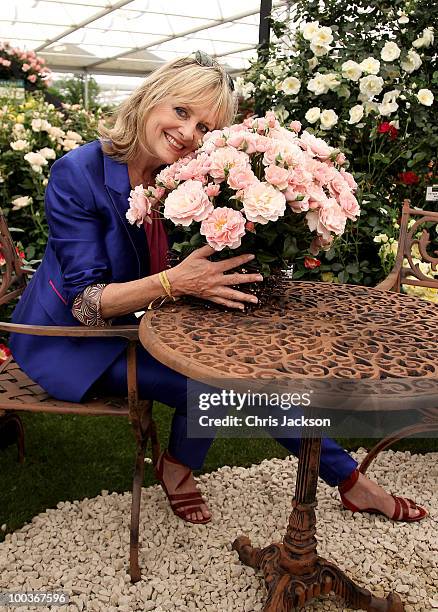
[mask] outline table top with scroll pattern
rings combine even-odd
[[[209,376],[254,379],[280,377],[284,380],[301,378],[376,379],[411,377],[429,377],[438,380],[438,306],[410,296],[359,286],[294,281],[289,283],[275,305],[255,310],[251,313],[229,312],[181,301],[146,313],[140,327],[140,339],[147,350],[162,363],[189,377],[202,381]]]

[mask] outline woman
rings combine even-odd
[[[156,220],[145,229],[128,224],[126,217],[130,190],[136,186],[153,184],[158,169],[193,151],[206,132],[231,123],[235,109],[232,81],[220,66],[209,57],[198,52],[191,56],[168,63],[148,77],[117,112],[114,127],[102,130],[102,140],[89,143],[67,154],[54,164],[46,193],[46,212],[49,228],[49,238],[44,258],[14,312],[13,322],[43,325],[126,324],[136,322],[134,313],[164,295],[192,295],[232,308],[243,308],[245,302],[256,302],[257,298],[230,286],[263,280],[259,274],[224,274],[252,259],[253,255],[244,255],[213,263],[208,258],[214,251],[208,246],[198,249],[181,263],[165,272],[166,237],[160,221]],[[11,339],[12,353],[23,370],[53,396],[63,400],[78,401],[101,389],[107,394],[126,395],[126,341],[121,339],[37,337],[16,334]],[[195,524],[209,522],[211,515],[197,488],[191,470],[201,468],[212,440],[187,440],[187,382],[185,378],[156,361],[140,346],[138,352],[138,378],[140,395],[175,407],[168,450],[161,455],[156,472],[176,515]],[[374,483],[356,471],[357,463],[332,440],[325,439],[322,447],[321,476],[332,486],[341,485],[344,506],[357,509],[372,508],[398,520],[420,520],[427,512],[408,501],[397,501]],[[294,455],[298,453],[299,441],[285,438],[282,442]]]

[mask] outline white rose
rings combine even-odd
[[[378,234],[380,235],[376,235],[373,239],[373,242],[378,243],[387,243],[388,241],[388,236],[385,234]]]
[[[351,108],[349,112],[350,116],[350,118],[348,122],[350,124],[355,124],[359,122],[362,118],[364,114],[364,109],[363,105],[356,105]]]
[[[434,42],[434,31],[432,27],[428,27],[423,30],[423,32],[422,36],[425,40],[427,44],[426,45],[427,47],[433,44]]]
[[[425,89],[420,89],[416,95],[417,98],[420,103],[426,106],[432,106],[434,100],[434,96],[432,92],[428,89],[424,88]]]
[[[69,151],[74,149],[78,147],[79,146],[77,142],[74,140],[70,139],[66,139],[62,141],[63,148],[65,151]]]
[[[325,130],[328,130],[332,128],[338,121],[338,116],[334,111],[330,109],[331,110],[325,110],[321,113],[320,118],[321,128]]]
[[[314,70],[319,63],[316,57],[310,58],[312,59],[307,60],[308,64],[310,70]]]
[[[317,95],[325,94],[329,91],[329,87],[325,77],[326,76],[320,73],[318,71],[315,76],[308,81],[307,89]]]
[[[385,93],[383,97],[383,103],[394,102],[400,95],[400,90],[396,89],[395,89]]]
[[[412,49],[410,49],[407,54],[406,58],[400,64],[402,69],[409,73],[411,73],[416,70],[421,66],[422,62],[420,55]]]
[[[381,59],[386,62],[391,62],[395,60],[400,56],[401,50],[395,42],[391,41],[390,42],[386,42],[384,46],[381,51]]]
[[[311,38],[311,43],[315,45],[328,46],[333,42],[333,36],[331,28],[326,26],[324,27],[319,27],[314,33]]]
[[[235,87],[238,94],[240,96],[245,100],[249,99],[254,91],[255,87],[254,83],[250,82],[246,83],[242,77],[237,77],[234,82],[235,82]]]
[[[337,74],[335,73],[327,73],[322,75],[325,85],[330,91],[331,88],[331,90],[335,89],[340,86],[341,83]]]
[[[12,200],[12,211],[16,211],[29,205],[32,203],[32,198],[28,196],[22,196],[16,198]]]
[[[321,111],[319,107],[312,107],[306,112],[305,117],[305,118],[308,122],[309,123],[313,124],[313,123],[317,122],[320,117],[321,113]]]
[[[287,95],[297,95],[301,87],[301,81],[295,77],[291,76],[286,78],[280,85],[280,89]]]
[[[316,57],[321,57],[328,54],[331,49],[331,47],[326,45],[320,45],[312,42],[309,47]]]
[[[374,75],[368,75],[360,79],[360,92],[369,99],[373,98],[375,96],[380,94],[383,88],[384,82],[383,77],[378,77]]]
[[[319,27],[319,23],[320,22],[316,21],[315,22],[311,22],[303,24],[302,24],[300,28],[303,36],[306,40],[311,41],[314,35],[318,29]]]
[[[255,86],[253,82],[249,82],[244,85],[246,86],[242,88],[241,94],[244,99],[247,100],[251,98],[253,93],[255,90]]]
[[[22,134],[25,130],[24,126],[20,123],[16,123],[13,127],[13,133],[16,135]]]
[[[372,57],[367,57],[369,58],[364,59],[359,65],[363,72],[367,74],[372,74],[377,75],[380,69],[380,61]]]
[[[433,44],[434,40],[434,31],[432,27],[429,27],[424,29],[422,35],[418,38],[412,43],[415,48],[428,47]]]
[[[281,64],[277,64],[277,62],[271,69],[272,74],[276,77],[277,77],[281,76],[284,72],[284,68]]]
[[[38,151],[39,155],[40,154],[46,159],[55,159],[56,157],[56,153],[53,149],[46,147],[43,148]]]
[[[82,142],[82,136],[76,132],[68,130],[66,134],[66,138],[69,140],[73,140],[78,142]]]
[[[32,120],[31,125],[33,131],[38,132],[43,131],[47,131],[52,127],[50,123],[46,120],[44,119],[37,118]]]
[[[413,41],[412,46],[416,48],[420,48],[428,46],[426,44],[426,43],[425,39],[422,37],[420,37]]]
[[[25,160],[31,165],[33,170],[37,172],[41,172],[41,167],[48,164],[48,163],[44,156],[39,153],[32,152],[28,152],[24,157]],[[35,168],[39,168],[39,170],[35,170]]]
[[[356,62],[352,60],[348,60],[342,64],[341,68],[342,72],[342,76],[347,79],[354,81],[358,81],[362,74],[362,69],[360,65]]]
[[[390,120],[390,125],[394,127],[398,130],[400,129],[400,125],[398,120],[392,120],[391,122]]]
[[[25,150],[29,148],[29,142],[26,140],[20,139],[10,143],[11,148],[16,151],[21,151]]]
[[[398,22],[400,24],[405,24],[409,23],[409,17],[405,14],[403,14],[399,17]]]
[[[47,131],[50,137],[54,139],[59,139],[65,136],[65,132],[60,128],[59,127],[51,126]]]
[[[384,102],[378,105],[379,116],[387,116],[397,111],[398,107],[399,107],[397,103],[395,102]]]

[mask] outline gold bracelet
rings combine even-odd
[[[159,274],[159,279],[162,286],[165,291],[166,295],[174,301],[176,301],[175,297],[172,294],[171,286],[168,278],[167,275],[166,271],[161,271]]]

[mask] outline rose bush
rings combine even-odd
[[[276,37],[266,54],[247,71],[240,93],[247,103],[251,96],[257,108],[263,110],[273,109],[283,122],[300,121],[306,130],[322,137],[332,146],[342,148],[350,160],[350,169],[358,184],[357,195],[362,212],[359,223],[348,226],[346,232],[321,259],[321,265],[310,270],[304,263],[307,252],[301,252],[295,271],[295,278],[328,276],[341,282],[376,284],[384,275],[374,237],[391,227],[391,219],[399,216],[403,199],[407,197],[417,206],[423,207],[426,184],[434,182],[438,144],[438,127],[435,119],[438,81],[436,37],[437,13],[426,0],[383,0],[377,3],[360,0],[352,3],[347,0],[297,0],[292,19],[274,20],[272,24]],[[436,207],[436,203],[428,203],[428,208]]]
[[[24,247],[26,260],[40,259],[43,254],[47,238],[47,229],[44,211],[44,193],[52,163],[67,152],[96,137],[100,112],[89,113],[79,105],[64,105],[59,111],[35,92],[23,103],[18,105],[5,99],[0,101],[0,188],[2,207],[10,226],[19,229],[20,233],[14,236],[15,240],[20,240]]]
[[[16,47],[12,47],[8,42],[0,42],[0,79],[15,79],[24,81],[26,89],[33,91],[37,89],[43,89],[50,85],[51,79],[51,71],[45,65],[45,60],[37,56],[33,50],[25,51]]]

